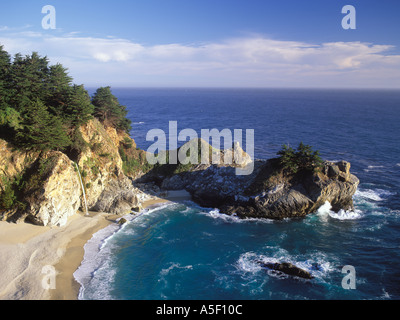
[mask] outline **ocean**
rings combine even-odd
[[[122,226],[111,225],[97,233],[85,246],[85,258],[74,276],[81,285],[79,299],[86,300],[299,300],[400,299],[400,142],[400,91],[380,90],[223,89],[121,89],[113,88],[113,92],[122,104],[127,106],[133,124],[132,135],[139,147],[146,150],[153,142],[145,140],[148,130],[159,128],[168,133],[169,121],[178,121],[178,131],[189,127],[200,133],[200,129],[255,129],[255,158],[273,158],[283,144],[298,145],[301,141],[320,151],[322,158],[332,161],[346,160],[352,163],[351,172],[360,179],[360,186],[354,197],[355,211],[334,213],[328,203],[306,218],[277,221],[257,219],[243,220],[225,215],[214,208],[203,208],[190,201],[167,204],[149,208],[136,217],[128,216],[128,223]],[[287,276],[262,268],[258,262],[289,262],[310,272],[315,279],[307,280]],[[344,266],[353,266],[355,288],[349,289],[342,285],[347,274],[342,272]]]

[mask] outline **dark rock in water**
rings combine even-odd
[[[292,276],[310,280],[314,278],[311,274],[311,273],[294,265],[290,263],[285,262],[281,263],[266,263],[259,261],[257,262],[264,268],[266,268],[279,272]]]

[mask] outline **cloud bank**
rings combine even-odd
[[[76,82],[89,85],[138,86],[247,87],[299,87],[400,88],[400,55],[389,54],[394,46],[359,42],[335,42],[316,44],[297,41],[284,41],[271,39],[261,36],[257,36],[229,39],[211,43],[182,44],[176,43],[153,45],[145,45],[128,40],[110,37],[102,38],[80,36],[76,33],[57,35],[26,31],[15,33],[8,32],[7,27],[0,31],[0,43],[9,52],[13,54],[20,52],[26,55],[36,50],[42,55],[47,55],[52,64],[60,62],[69,69]]]

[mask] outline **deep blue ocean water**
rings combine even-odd
[[[85,259],[75,275],[81,286],[80,299],[147,299],[245,299],[400,299],[400,134],[400,91],[245,89],[112,89],[120,102],[128,107],[129,117],[133,122],[132,135],[140,148],[147,149],[153,142],[146,141],[146,134],[150,129],[159,128],[168,132],[169,121],[178,121],[178,130],[193,128],[200,134],[200,129],[255,129],[255,158],[273,158],[284,143],[296,146],[301,140],[319,150],[323,158],[331,161],[346,160],[352,163],[351,171],[362,181],[354,197],[355,211],[335,213],[329,210],[329,203],[304,219],[277,221],[263,220],[242,220],[224,215],[213,208],[202,208],[191,202],[176,203],[148,209],[122,227],[111,226],[97,233],[85,246]],[[260,267],[258,260],[266,262],[290,262],[310,271],[315,278],[309,281],[275,274]],[[342,288],[342,268],[346,265],[354,266],[356,273],[356,288],[351,290]]]

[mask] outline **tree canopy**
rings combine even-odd
[[[95,116],[106,125],[110,125],[120,130],[123,130],[127,132],[131,131],[131,121],[126,118],[127,114],[126,107],[119,104],[118,100],[111,92],[111,87],[100,87],[96,92],[93,97],[92,102],[95,108],[94,113]]]
[[[79,127],[85,124],[95,116],[106,125],[114,127],[118,130],[129,132],[131,122],[126,118],[127,114],[126,107],[122,106],[111,92],[111,87],[98,88],[92,99],[83,85],[73,84],[73,79],[68,74],[68,70],[60,64],[50,65],[47,57],[41,57],[37,52],[24,56],[17,53],[12,59],[0,44],[0,137],[12,143],[18,148],[28,150],[38,150],[42,151],[55,150],[64,151],[68,149],[81,150],[82,141],[79,131]]]
[[[297,148],[297,151],[291,147],[287,145],[283,145],[282,149],[278,152],[280,163],[284,169],[292,173],[296,173],[301,170],[314,170],[318,168],[322,165],[323,161],[320,157],[319,151],[313,151],[311,146],[303,144],[302,141]]]

